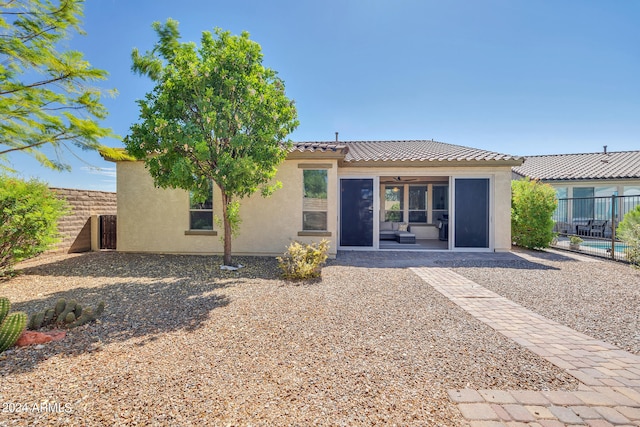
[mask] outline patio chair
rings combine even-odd
[[[595,220],[590,219],[583,225],[576,225],[576,235],[583,236],[589,236],[590,234],[592,222]]]
[[[576,225],[576,234],[579,235],[593,237],[604,237],[604,233],[606,228],[607,220],[600,220],[590,219],[586,225]]]
[[[591,230],[589,231],[589,235],[593,237],[604,237],[605,230],[606,228],[607,220],[594,220],[591,226]]]

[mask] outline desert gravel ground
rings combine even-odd
[[[518,264],[500,263],[453,268],[456,272],[495,292],[544,316],[581,332],[619,347],[627,351],[640,355],[640,270],[627,264],[605,260],[592,259],[588,262],[582,262],[557,252],[540,252],[526,251],[527,256],[534,261],[529,263],[531,268],[520,268]]]
[[[577,383],[572,377],[466,314],[405,268],[380,268],[346,265],[338,260],[325,267],[322,280],[294,284],[279,280],[275,260],[268,258],[235,258],[247,267],[237,272],[219,271],[220,257],[89,253],[32,262],[22,265],[22,274],[0,284],[0,294],[10,298],[16,309],[32,313],[53,304],[60,296],[93,306],[103,299],[107,308],[98,322],[73,329],[63,341],[7,351],[0,356],[0,403],[4,404],[0,425],[67,425],[71,426],[132,425],[204,426],[209,425],[462,425],[463,421],[455,405],[450,402],[445,391],[455,388],[554,389],[576,389]],[[532,264],[524,262],[520,268],[504,268],[501,276],[475,259],[453,265],[458,272],[483,282],[520,281]],[[560,283],[568,263],[542,270]],[[33,405],[45,402],[60,412],[33,412]],[[574,313],[575,299],[557,299]],[[9,404],[25,404],[23,412],[7,411]],[[570,267],[569,275],[578,274],[578,267]],[[610,300],[609,307],[622,303]],[[506,261],[512,267],[520,261]]]

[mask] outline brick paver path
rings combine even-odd
[[[569,373],[581,382],[578,391],[475,390],[469,389],[449,390],[449,395],[472,427],[511,426],[525,425],[546,427],[569,425],[600,426],[624,425],[629,426],[640,426],[640,357],[593,338],[546,318],[519,305],[446,268],[420,267],[411,269],[426,282],[464,310],[501,333]]]

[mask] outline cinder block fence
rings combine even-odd
[[[92,222],[93,228],[94,250],[96,246],[95,238],[99,238],[99,231],[94,229],[100,224],[95,217],[102,215],[116,215],[117,207],[117,198],[115,192],[110,192],[57,188],[50,188],[56,193],[67,201],[71,210],[69,214],[60,219],[58,226],[62,239],[55,248],[46,253],[67,253],[84,252],[92,250]]]

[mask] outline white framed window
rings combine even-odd
[[[408,213],[409,223],[427,223],[427,207],[428,194],[427,185],[410,185],[409,190]]]
[[[386,185],[385,188],[384,212],[386,222],[404,222],[404,185],[400,184],[401,185]]]
[[[208,198],[205,201],[197,200],[192,191],[189,196],[190,206],[189,213],[190,221],[189,230],[213,230],[213,187],[210,185]]]
[[[304,231],[327,231],[328,204],[327,200],[328,190],[328,171],[325,169],[303,169],[303,222],[302,226]]]

